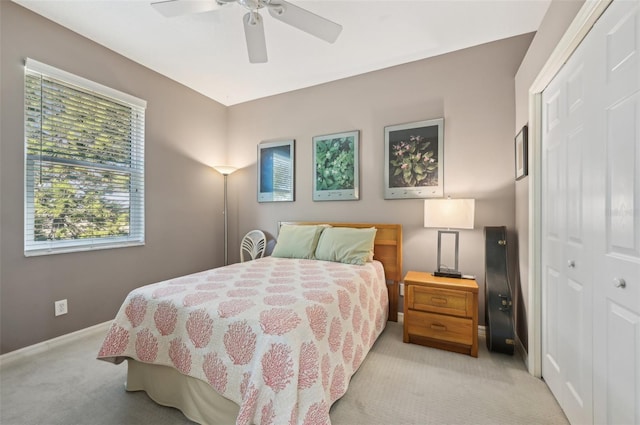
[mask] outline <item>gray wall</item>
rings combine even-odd
[[[230,262],[238,261],[239,240],[249,229],[260,228],[274,236],[277,220],[315,220],[396,222],[404,225],[404,270],[435,270],[436,231],[422,228],[422,200],[383,200],[383,126],[439,117],[445,118],[445,196],[476,198],[476,230],[461,231],[461,271],[477,275],[481,294],[480,321],[484,315],[484,226],[505,224],[513,235],[516,228],[513,139],[520,120],[516,118],[514,78],[533,35],[525,35],[363,75],[227,108],[8,1],[0,2],[1,81],[0,129],[0,247],[1,349],[3,353],[111,319],[129,290],[141,285],[223,264],[222,178],[208,166],[227,163],[242,168],[229,177]],[[146,245],[141,247],[27,258],[23,257],[23,61],[27,56],[147,100],[146,159]],[[356,129],[361,131],[361,201],[317,202],[311,201],[311,138],[317,135]],[[296,138],[296,202],[259,204],[256,200],[256,146],[261,140]],[[69,315],[53,318],[53,300],[69,299]]]
[[[137,286],[221,265],[223,261],[222,232],[222,177],[209,167],[227,161],[225,144],[227,111],[224,106],[112,52],[9,1],[0,1],[1,67],[0,221],[1,237],[0,247],[1,353],[6,352],[112,319],[127,293]],[[146,129],[146,246],[26,258],[23,254],[23,66],[26,56],[147,100]],[[54,318],[54,300],[68,298],[69,314]]]
[[[515,77],[515,85],[516,89],[515,98],[515,128],[519,129],[527,124],[529,115],[529,88],[548,59],[550,55],[584,3],[584,0],[553,0],[521,64]],[[528,296],[531,286],[528,278],[529,268],[529,241],[533,236],[529,234],[529,177],[516,181],[516,227],[518,238],[519,264],[519,272],[517,281],[518,295],[516,301],[516,324],[519,338],[527,349],[527,332],[532,328],[527,323]],[[529,145],[530,159],[533,147]]]
[[[278,220],[320,220],[401,223],[404,231],[404,272],[411,270],[433,271],[436,266],[437,230],[423,228],[423,200],[383,200],[384,126],[440,117],[444,117],[444,194],[453,197],[471,197],[476,199],[475,229],[460,231],[460,269],[465,273],[476,275],[480,286],[480,322],[484,323],[484,226],[505,225],[512,233],[515,228],[514,138],[514,77],[533,35],[528,34],[483,45],[428,59],[230,107],[228,114],[229,161],[241,169],[229,177],[230,204],[233,212],[230,216],[230,260],[238,260],[238,242],[244,233],[253,228],[260,228],[275,236]],[[312,136],[360,129],[361,200],[356,201],[312,202]],[[256,203],[256,146],[261,140],[296,138],[296,201],[291,203]]]

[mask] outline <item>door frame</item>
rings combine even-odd
[[[529,270],[528,279],[530,283],[530,289],[528,293],[528,301],[527,322],[529,323],[527,365],[529,373],[537,377],[542,377],[542,289],[541,250],[542,244],[541,225],[542,211],[540,207],[542,200],[541,194],[542,184],[541,170],[542,166],[542,93],[582,41],[594,24],[613,0],[586,0],[574,19],[540,71],[529,89],[528,103],[529,117],[529,158],[531,158],[528,181],[529,197],[528,213],[529,253]]]

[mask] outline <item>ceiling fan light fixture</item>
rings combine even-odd
[[[151,6],[158,12],[164,16],[170,18],[190,14],[202,13],[218,9],[226,5],[219,0],[184,0],[180,1],[174,0],[162,0],[160,1],[151,2]]]
[[[330,43],[334,43],[342,30],[341,25],[313,13],[284,0],[159,0],[151,3],[152,7],[165,16],[171,17],[194,13],[199,13],[217,9],[231,3],[237,3],[250,11],[243,16],[246,43],[250,63],[262,63],[267,62],[267,54],[263,20],[258,10],[266,7],[274,18]]]
[[[255,11],[260,8],[263,8],[264,6],[263,2],[260,0],[233,0],[231,1],[235,1],[242,6],[247,9],[251,11]]]
[[[285,8],[283,4],[279,3],[266,2],[266,6],[267,6],[269,11],[272,16],[280,16],[285,12]]]

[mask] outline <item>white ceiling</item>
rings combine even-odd
[[[344,29],[335,44],[327,43],[271,17],[268,12],[260,12],[263,18],[269,61],[263,64],[250,64],[247,57],[242,18],[246,10],[236,3],[214,11],[166,19],[150,6],[150,0],[12,0],[15,2],[227,106],[429,57],[480,44],[537,30],[551,0],[385,0],[287,0],[342,25]]]

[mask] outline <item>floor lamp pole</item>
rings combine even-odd
[[[227,182],[228,174],[224,174],[224,214],[224,265],[228,265],[228,233],[227,200]]]
[[[228,265],[228,208],[227,185],[227,181],[228,175],[236,171],[236,167],[226,166],[214,166],[213,168],[224,176],[224,212],[223,210],[224,217],[224,265]]]

